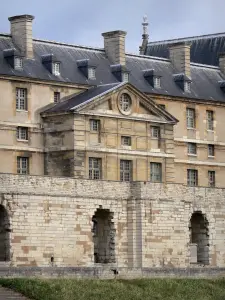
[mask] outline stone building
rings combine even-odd
[[[92,267],[108,264],[114,268],[136,268],[135,272],[148,273],[150,268],[205,266],[220,268],[225,267],[224,222],[224,183],[225,169],[224,154],[225,138],[223,134],[225,109],[224,55],[217,58],[218,50],[215,46],[210,58],[199,62],[196,53],[198,44],[192,53],[192,47],[199,38],[188,39],[153,44],[148,42],[147,21],[143,23],[143,42],[140,48],[141,55],[125,53],[126,31],[115,31],[103,33],[104,49],[99,49],[34,39],[32,33],[33,16],[22,15],[9,18],[12,33],[0,35],[0,96],[2,108],[0,112],[1,137],[0,158],[0,191],[1,195],[0,218],[0,261],[9,261],[11,266],[65,267],[72,266]]]

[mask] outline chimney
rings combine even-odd
[[[222,73],[225,74],[225,53],[220,53],[219,56],[219,67]]]
[[[173,65],[177,73],[182,73],[188,77],[191,78],[190,63],[190,51],[191,43],[182,42],[178,42],[171,45],[169,45],[169,55],[171,62]]]
[[[10,17],[7,19],[10,21],[11,25],[11,33],[12,39],[15,44],[19,49],[20,50],[22,55],[23,55],[27,58],[33,58],[33,54],[32,33],[32,22],[34,18],[34,16],[30,15],[20,15],[16,16]]]
[[[104,47],[106,55],[109,59],[113,65],[115,65],[119,64],[123,66],[125,66],[126,62],[125,53],[125,40],[126,32],[124,31],[113,31],[109,32],[101,33],[104,38]]]

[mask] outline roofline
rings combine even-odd
[[[208,34],[196,36],[182,38],[178,38],[166,40],[156,41],[152,42],[148,42],[147,46],[148,45],[156,45],[172,43],[180,42],[184,41],[197,40],[208,38],[219,37],[225,37],[225,32],[221,32],[221,33],[212,34]]]
[[[115,82],[115,86],[114,86],[110,89],[89,99],[86,101],[71,108],[70,111],[74,110],[75,109],[79,108],[87,104],[95,99],[103,96],[110,92],[111,92],[116,89],[126,84],[128,82],[123,82],[118,84],[116,83]],[[103,86],[102,84],[101,86]],[[97,85],[96,87],[98,87]]]

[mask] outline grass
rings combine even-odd
[[[0,279],[0,285],[10,288],[19,292],[32,299],[39,300],[122,300],[160,300],[158,299],[173,300],[225,300],[225,279],[208,280],[204,279],[149,279],[127,280],[86,280],[64,279],[23,279]]]

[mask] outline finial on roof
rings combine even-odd
[[[143,24],[142,22],[143,28],[143,35],[147,35],[148,33],[148,24],[149,26],[147,15],[144,15],[143,20]]]
[[[142,44],[139,48],[139,52],[141,55],[145,54],[145,52],[147,47],[149,35],[148,34],[148,27],[149,23],[148,22],[147,15],[144,15],[142,24],[143,28],[142,40]]]

